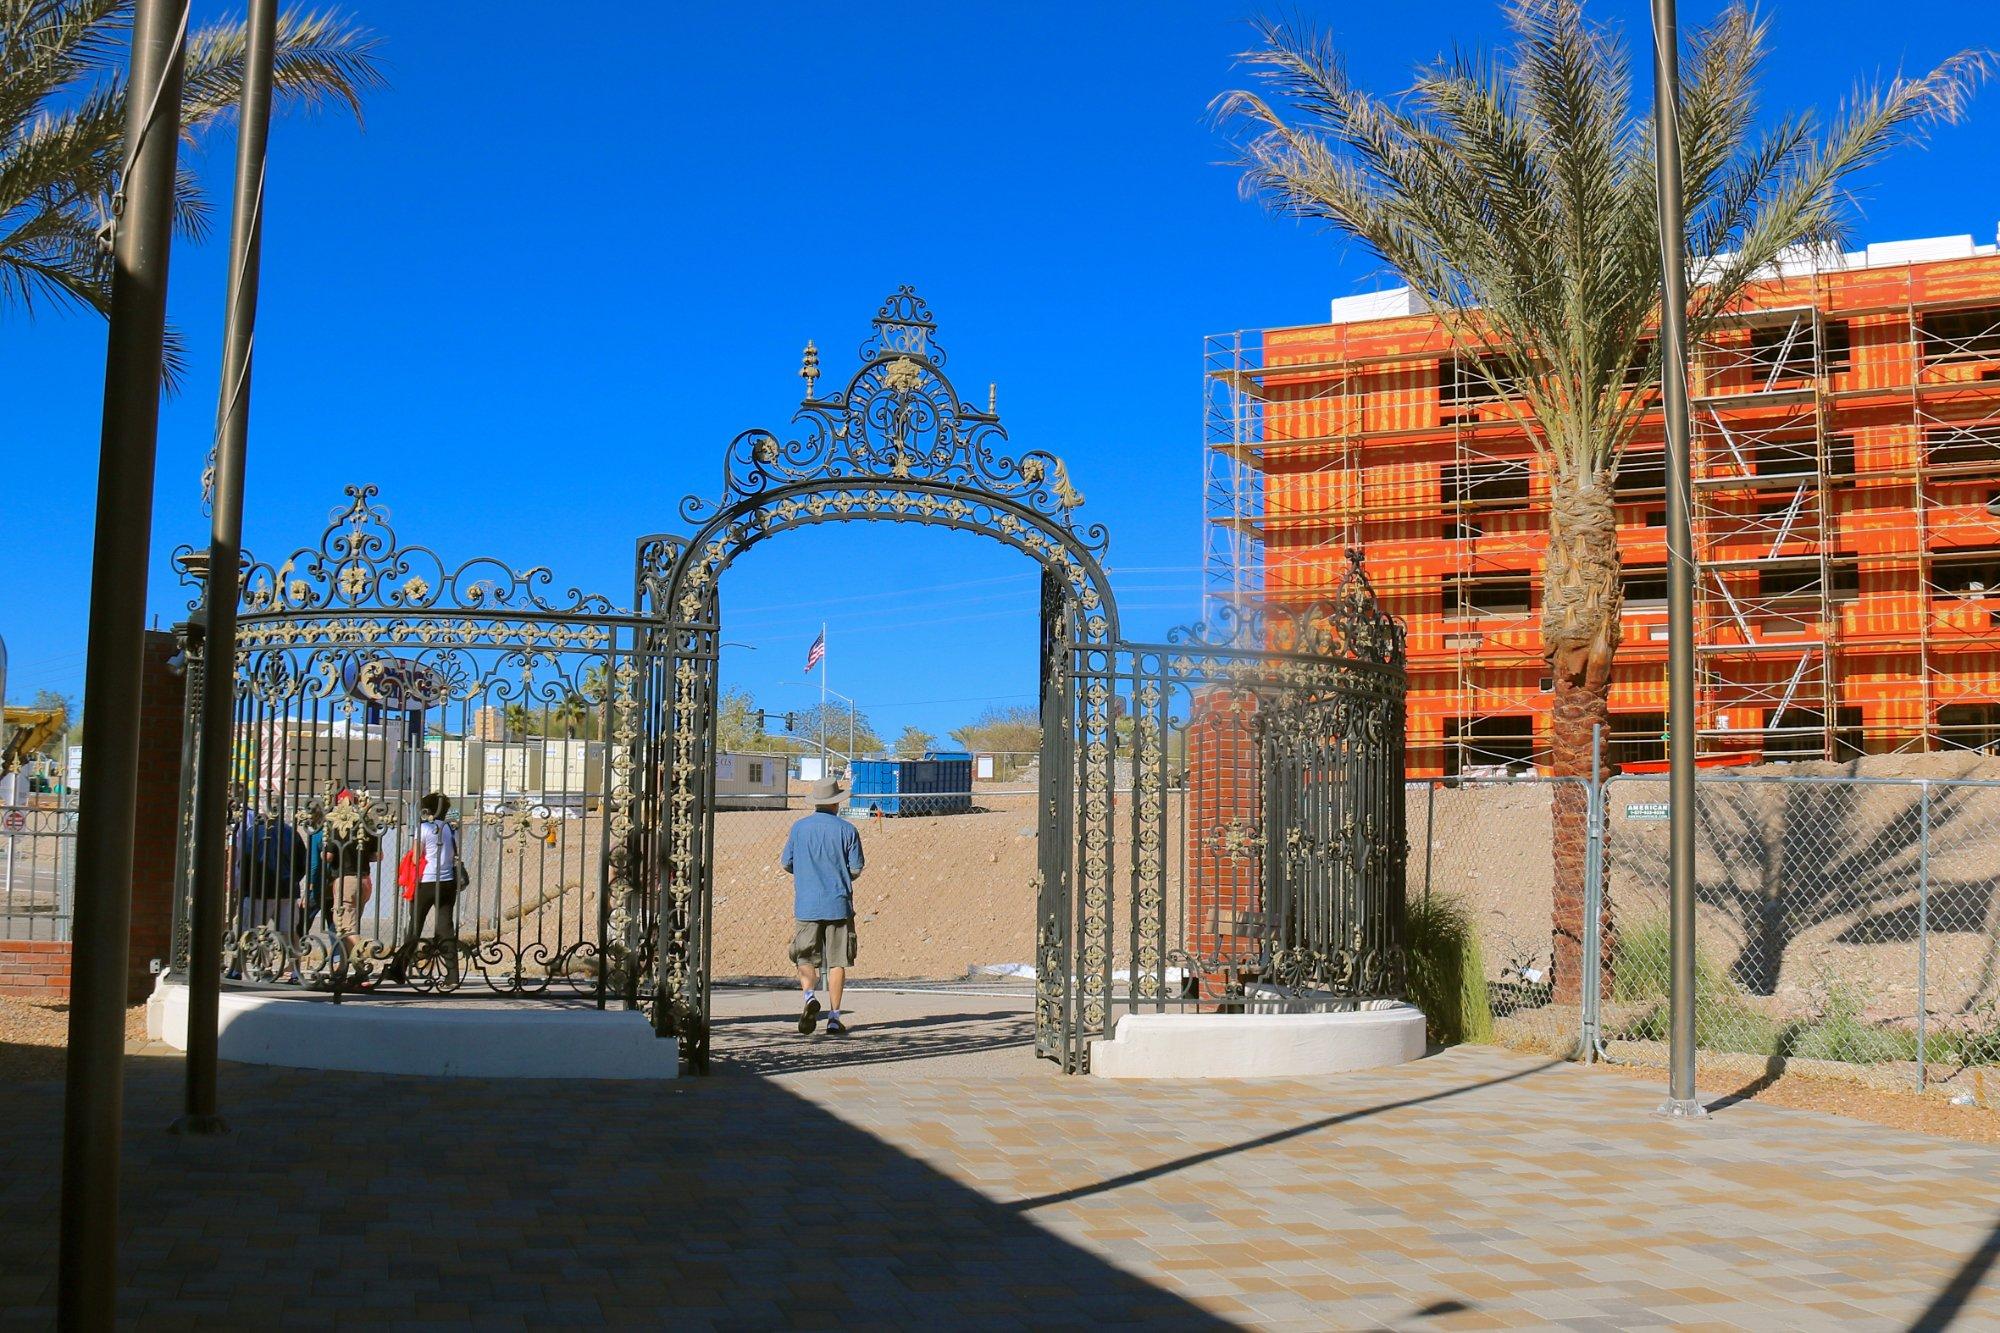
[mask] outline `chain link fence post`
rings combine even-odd
[[[1919,877],[1917,913],[1917,994],[1916,1017],[1916,1087],[1920,1094],[1927,1083],[1928,1005],[1928,959],[1931,808],[1931,784],[1927,779],[1921,785]]]
[[[1595,1062],[1599,1046],[1603,976],[1604,865],[1603,850],[1604,821],[1602,755],[1603,724],[1594,724],[1590,781],[1586,793],[1586,829],[1583,990],[1580,1009],[1582,1058],[1586,1064]]]

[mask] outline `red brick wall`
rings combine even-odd
[[[1218,687],[1196,691],[1191,704],[1187,735],[1189,769],[1188,864],[1186,948],[1199,957],[1255,955],[1257,941],[1244,936],[1239,925],[1262,915],[1260,753],[1254,729],[1256,697]]]
[[[0,940],[0,994],[42,998],[62,998],[68,995],[70,981],[70,946],[67,942],[47,940]]]
[[[151,991],[150,960],[167,958],[171,945],[171,910],[176,847],[184,696],[183,678],[169,666],[178,648],[172,633],[148,632],[144,652],[140,730],[139,789],[135,818],[128,986],[128,1001],[137,1003]],[[65,999],[70,990],[70,946],[66,941],[0,941],[0,994]]]

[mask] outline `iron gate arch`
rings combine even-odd
[[[1102,560],[1109,534],[1074,521],[1083,498],[1055,454],[998,452],[1006,437],[991,390],[984,410],[964,402],[951,382],[930,309],[906,286],[881,305],[844,388],[820,395],[818,349],[808,342],[794,439],[761,428],[741,432],[727,448],[721,497],[688,496],[680,512],[692,531],[641,539],[635,608],[658,622],[642,648],[641,864],[657,895],[656,1031],[677,1037],[695,1068],[706,1065],[714,866],[713,780],[719,699],[720,576],[743,551],[790,529],[850,520],[915,523],[983,534],[1027,555],[1041,567],[1042,758],[1037,802],[1036,1035],[1038,1052],[1076,1071],[1087,1066],[1089,1041],[1110,1031],[1117,979],[1115,778],[1121,753],[1133,777],[1125,841],[1131,866],[1125,999],[1132,1008],[1238,1001],[1249,975],[1352,1000],[1401,993],[1403,627],[1381,608],[1354,558],[1333,602],[1290,613],[1233,607],[1219,623],[1173,632],[1163,644],[1126,643]],[[1259,789],[1274,795],[1251,812],[1257,839],[1283,851],[1255,858],[1255,895],[1268,906],[1261,929],[1212,931],[1192,949],[1170,940],[1168,858],[1173,837],[1165,813],[1175,694],[1213,687],[1251,699]]]
[[[459,745],[458,795],[482,900],[449,938],[398,961],[405,909],[385,882],[370,930],[291,931],[262,922],[231,932],[226,965],[264,980],[321,971],[338,990],[454,990],[476,978],[503,995],[580,994],[642,1007],[698,1070],[707,1059],[721,576],[744,550],[794,528],[848,520],[914,523],[982,534],[1031,558],[1041,569],[1041,753],[1034,894],[1036,1051],[1073,1071],[1087,1068],[1090,1040],[1110,1033],[1118,1010],[1356,1004],[1403,994],[1403,634],[1351,553],[1331,601],[1297,608],[1225,605],[1215,618],[1148,643],[1125,639],[1104,558],[1109,534],[1076,518],[1083,499],[1059,457],[1039,449],[1010,456],[992,392],[983,409],[959,398],[929,308],[906,287],[883,303],[844,387],[821,395],[817,349],[807,344],[797,438],[746,430],[727,447],[721,496],[682,503],[688,535],[655,534],[636,543],[632,609],[485,556],[458,564],[397,538],[373,486],[352,486],[316,545],[240,570],[235,731],[245,792],[309,831],[333,822],[334,765],[319,758],[334,734],[389,750],[391,725],[404,727],[406,769],[391,780],[388,759],[360,770],[363,817],[408,832],[418,794],[451,782],[448,749]],[[436,696],[409,731],[412,697],[383,700],[361,677],[422,681]],[[587,751],[558,783],[547,777],[556,719]],[[540,708],[541,782],[527,781],[535,722],[515,728],[512,711]],[[173,966],[188,967],[184,855]]]

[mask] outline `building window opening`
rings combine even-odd
[[[1443,614],[1447,617],[1469,618],[1485,615],[1526,614],[1532,610],[1533,579],[1525,576],[1476,575],[1466,578],[1447,581],[1443,589]]]
[[[1938,553],[1932,561],[1932,583],[1940,593],[1968,598],[1988,598],[2000,596],[2000,547],[1987,546],[1975,548],[1959,548]]]
[[[1663,566],[1636,566],[1625,569],[1623,581],[1624,594],[1623,605],[1626,610],[1653,610],[1666,607],[1668,592],[1667,567]]]
[[[1757,477],[1811,477],[1818,471],[1818,447],[1816,431],[1808,430],[1773,434],[1757,441],[1752,458]]]
[[[1666,462],[1664,450],[1648,450],[1643,452],[1627,449],[1620,457],[1614,483],[1614,493],[1619,501],[1650,498],[1664,493],[1666,485]]]
[[[1659,761],[1666,759],[1666,716],[1659,712],[1612,713],[1607,749],[1607,764],[1614,769],[1622,764]]]
[[[2000,465],[2000,420],[1960,426],[1929,427],[1924,434],[1924,447],[1928,463],[1933,466],[1971,465],[1986,466]]]
[[[2000,308],[1977,308],[1960,310],[1927,312],[1921,318],[1921,342],[1925,364],[1930,365],[2000,359]]]
[[[1946,749],[1971,750],[1986,753],[2000,753],[2000,703],[1992,702],[1944,705],[1938,709],[1936,731],[1939,744]]]
[[[1450,777],[1469,772],[1490,774],[1500,769],[1513,770],[1532,768],[1534,759],[1533,719],[1527,716],[1488,716],[1476,718],[1451,718],[1446,721],[1445,774]]]
[[[1767,724],[1764,751],[1766,757],[1773,759],[1824,759],[1827,753],[1826,720],[1823,712],[1794,706],[1772,714]]]
[[[1468,406],[1520,397],[1520,387],[1511,362],[1503,356],[1489,354],[1475,358],[1455,357],[1440,363],[1440,402],[1445,406]]]
[[[1526,459],[1511,460],[1483,460],[1445,465],[1441,470],[1441,499],[1445,504],[1456,505],[1526,504],[1530,497],[1530,462]]]

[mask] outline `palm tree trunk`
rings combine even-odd
[[[1592,476],[1581,482],[1558,477],[1553,488],[1550,542],[1543,583],[1543,639],[1553,678],[1554,702],[1551,731],[1552,773],[1561,778],[1588,778],[1592,771],[1593,741],[1599,727],[1608,733],[1611,669],[1619,638],[1622,590],[1615,510],[1608,478]],[[1587,886],[1588,790],[1582,782],[1560,782],[1553,799],[1554,896],[1552,930],[1552,981],[1557,1002],[1574,1003],[1581,999]],[[1601,897],[1601,989],[1608,995],[1611,982],[1610,904]]]

